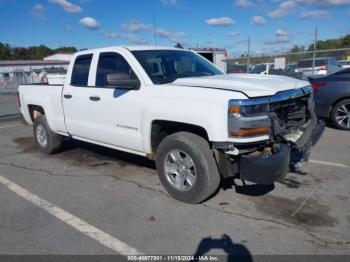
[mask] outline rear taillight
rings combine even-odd
[[[20,108],[21,106],[21,104],[19,91],[17,91],[17,101]]]
[[[321,66],[320,65],[319,70],[327,70],[327,66]]]
[[[318,92],[318,88],[321,87],[325,86],[328,84],[325,82],[312,82],[311,84],[313,91],[313,93],[317,93]]]

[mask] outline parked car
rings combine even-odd
[[[314,93],[315,109],[316,114],[321,117],[330,119],[337,128],[345,130],[350,130],[350,68],[343,70],[327,76],[310,78],[310,81],[313,88]]]
[[[298,79],[301,79],[302,81],[303,78],[301,73],[296,73],[293,71],[288,71],[281,69],[273,69],[269,70],[269,75],[277,75],[291,77]]]
[[[263,64],[259,64],[255,65],[249,73],[254,74],[262,74],[264,75],[269,74],[270,70],[274,69],[274,64],[272,63],[261,63]]]
[[[190,203],[202,202],[216,192],[223,177],[236,177],[259,184],[270,184],[284,177],[288,171],[291,149],[303,152],[306,158],[312,144],[321,134],[324,127],[317,119],[313,111],[312,90],[308,82],[281,76],[264,76],[243,74],[227,75],[206,59],[192,51],[174,48],[160,47],[140,47],[126,46],[81,51],[74,55],[69,66],[67,75],[62,85],[19,85],[20,110],[26,122],[33,125],[34,138],[41,151],[48,154],[56,152],[61,148],[62,140],[72,138],[139,155],[155,160],[160,181],[169,194],[178,200]]]
[[[291,64],[287,64],[285,67],[285,71],[289,73],[295,73],[295,71],[297,67],[297,63],[293,63]]]
[[[232,65],[228,64],[227,67],[227,73],[229,74],[246,73],[247,73],[247,65],[245,64],[234,64]]]
[[[350,68],[350,60],[340,60],[339,62],[338,60],[338,65],[342,67],[343,69]]]
[[[304,79],[317,75],[327,75],[335,72],[340,70],[342,68],[340,67],[339,67],[336,59],[331,57],[327,57],[323,58],[316,58],[315,61],[315,67],[313,70],[313,59],[306,59],[298,62],[297,67],[295,70],[296,73],[302,73]]]

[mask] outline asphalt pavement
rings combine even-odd
[[[184,204],[169,197],[160,184],[153,162],[141,157],[81,142],[68,142],[62,152],[48,156],[39,152],[34,142],[31,127],[16,121],[0,122],[0,254],[49,254],[53,255],[104,254],[124,254],[133,253],[158,255],[231,254],[260,255],[304,255],[341,254],[350,255],[350,192],[350,133],[327,127],[323,136],[312,152],[311,161],[290,174],[284,179],[270,186],[244,185],[239,181],[225,180],[221,189],[213,198],[199,205]]]
[[[8,118],[12,118],[16,117],[18,118],[20,112],[19,110],[16,93],[15,92],[7,93],[1,92],[1,89],[0,92],[0,121],[1,121],[6,117],[8,121]]]

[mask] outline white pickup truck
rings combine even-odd
[[[26,122],[33,125],[34,137],[42,152],[49,154],[59,151],[63,140],[72,138],[147,157],[156,161],[156,165],[160,180],[169,194],[178,200],[190,203],[199,203],[213,195],[219,189],[221,178],[234,177],[260,184],[270,184],[285,176],[289,169],[291,151],[297,150],[303,153],[305,159],[314,141],[320,137],[324,127],[316,118],[313,111],[313,96],[308,82],[280,76],[246,75],[227,75],[204,58],[192,51],[174,48],[160,47],[133,47],[114,47],[82,51],[74,55],[69,66],[65,81],[62,85],[20,85],[19,90],[20,109]]]

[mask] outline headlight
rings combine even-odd
[[[230,107],[230,116],[236,117],[247,116],[255,116],[262,115],[267,113],[269,109],[269,104],[257,104],[255,105],[234,105]]]
[[[269,99],[265,98],[258,98],[258,99],[236,100],[230,100],[229,103],[229,116],[233,117],[252,116],[257,116],[266,114],[269,110]]]
[[[236,100],[229,100],[228,123],[228,131],[230,137],[249,137],[263,135],[267,135],[270,130],[271,122],[270,118],[267,114],[269,110],[269,99],[265,98],[257,98],[259,99]]]

